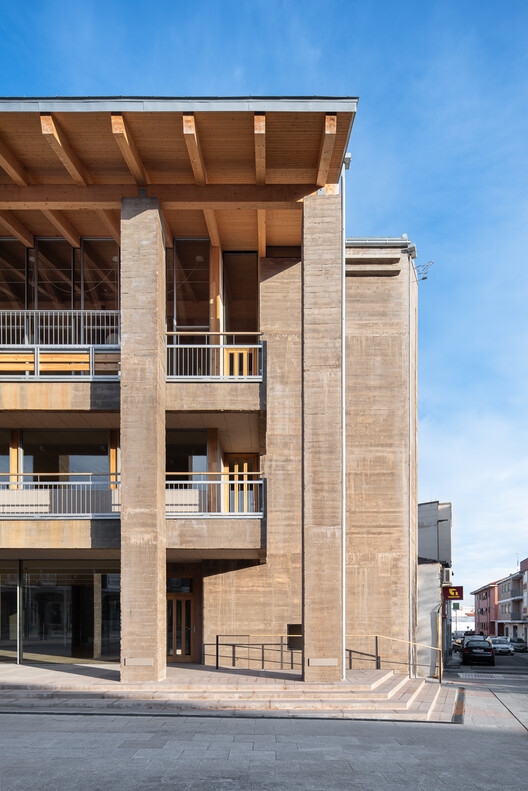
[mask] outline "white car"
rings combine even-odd
[[[508,638],[504,637],[491,637],[490,640],[493,648],[496,655],[501,654],[511,655],[515,654],[513,645],[510,642]]]

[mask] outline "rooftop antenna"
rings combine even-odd
[[[417,281],[426,280],[430,269],[435,262],[431,260],[426,263],[417,265],[415,267],[417,277]]]

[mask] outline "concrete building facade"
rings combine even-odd
[[[338,681],[349,667],[372,667],[374,636],[380,636],[385,665],[407,672],[415,663],[417,522],[416,483],[416,252],[407,238],[345,239],[343,167],[357,99],[131,99],[0,99],[0,509],[1,657],[6,661],[119,660],[123,681],[162,680],[168,663],[188,662],[295,670],[311,681]]]

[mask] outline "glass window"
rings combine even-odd
[[[10,430],[0,430],[0,485],[9,482],[10,462]]]
[[[174,263],[176,290],[175,317],[178,329],[209,329],[209,290],[210,244],[208,239],[179,239],[174,242]]]
[[[24,310],[26,306],[26,249],[20,241],[0,240],[0,310]]]
[[[94,431],[70,430],[57,431],[53,430],[23,430],[22,435],[23,461],[23,472],[37,474],[48,473],[47,480],[60,480],[60,474],[69,473],[68,479],[72,481],[83,481],[82,473],[90,473],[94,476],[91,480],[97,480],[97,475],[107,476],[109,472],[109,455],[108,442],[109,436],[107,430]]]
[[[251,332],[258,331],[258,259],[256,253],[223,253],[224,283],[225,329],[229,332],[235,332],[246,331]]]
[[[108,239],[92,240],[83,238],[81,251],[82,283],[82,304],[75,303],[77,307],[87,310],[119,310],[119,248],[115,241]]]
[[[48,561],[25,561],[23,569],[23,604],[25,613],[23,635],[24,658],[29,661],[54,661],[58,658],[99,659],[118,659],[120,640],[120,584],[119,564],[115,561]]]
[[[167,577],[167,593],[192,593],[193,587],[193,578],[173,578]]]
[[[207,430],[176,430],[168,429],[166,436],[166,470],[170,480],[180,480],[183,474],[192,472],[207,473]]]
[[[0,662],[16,662],[17,654],[17,589],[18,567],[17,561],[0,561]]]
[[[40,310],[71,310],[73,297],[73,273],[72,248],[66,240],[60,239],[39,239],[36,245],[36,274],[37,286],[35,298],[36,307]]]

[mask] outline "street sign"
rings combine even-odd
[[[460,608],[460,603],[457,601],[455,601],[452,606],[453,608],[453,610],[459,610]]]
[[[463,586],[443,586],[443,593],[444,599],[453,600],[463,600]]]

